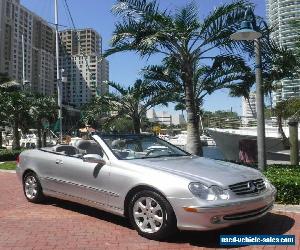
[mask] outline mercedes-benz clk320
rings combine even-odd
[[[22,183],[25,196],[28,201],[36,203],[40,202],[47,197],[55,197],[76,202],[110,212],[128,218],[139,234],[147,238],[159,240],[170,236],[176,229],[183,230],[213,230],[257,219],[271,210],[274,200],[276,190],[266,178],[257,170],[235,164],[205,158],[192,155],[156,137],[147,135],[117,135],[93,134],[90,140],[78,140],[72,145],[57,145],[53,147],[30,150],[21,153],[18,160],[17,173]]]

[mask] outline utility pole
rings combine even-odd
[[[256,64],[255,68],[256,84],[256,95],[257,117],[257,137],[258,163],[258,167],[261,171],[265,170],[266,164],[266,157],[265,136],[265,129],[264,108],[264,98],[262,82],[262,76],[261,53],[260,42],[259,38],[258,38],[254,40],[255,52],[255,60]]]
[[[56,0],[54,0],[55,14],[55,20],[56,46],[56,60],[57,82],[57,89],[58,101],[58,105],[59,109],[58,110],[58,114],[60,130],[60,142],[61,144],[63,139],[62,126],[62,90],[60,73],[59,60],[59,44],[58,21],[58,1]]]
[[[232,34],[230,36],[232,40],[241,41],[254,41],[255,53],[255,61],[256,65],[255,67],[256,89],[256,96],[257,118],[257,140],[258,162],[258,167],[261,171],[265,170],[266,166],[266,158],[265,135],[265,131],[264,108],[264,98],[262,82],[261,47],[260,49],[261,44],[259,38],[263,35],[257,31],[258,29],[256,22],[256,18],[251,8],[252,7],[248,7],[245,12],[245,16],[244,20],[241,24],[239,30]]]
[[[22,89],[24,92],[25,88],[25,49],[24,38],[24,34],[22,34]]]

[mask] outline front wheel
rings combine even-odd
[[[157,193],[152,191],[141,191],[134,195],[131,200],[129,206],[129,218],[132,224],[139,234],[147,238],[155,240],[161,240],[166,238],[172,234],[176,231],[176,217],[172,208],[168,201],[164,197]]]
[[[32,172],[26,173],[23,179],[23,188],[24,194],[27,200],[34,203],[39,203],[43,201],[44,199],[44,197],[41,185],[38,178],[36,174]]]

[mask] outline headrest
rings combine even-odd
[[[76,147],[81,150],[86,150],[90,147],[92,143],[90,141],[86,140],[79,140],[75,142],[75,147]]]
[[[124,148],[126,145],[126,141],[124,140],[119,139],[112,141],[112,142],[111,146],[115,148]]]

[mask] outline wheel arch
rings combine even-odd
[[[128,211],[128,209],[129,203],[131,199],[137,192],[142,191],[151,191],[155,192],[159,194],[166,199],[174,211],[174,210],[171,204],[168,200],[166,196],[166,195],[156,188],[148,185],[142,184],[140,184],[130,189],[127,193],[124,200],[124,216],[128,218],[129,209]],[[177,220],[175,212],[174,213],[176,220]]]
[[[24,180],[24,179],[26,175],[26,174],[30,173],[30,172],[35,174],[36,176],[37,174],[34,170],[30,169],[26,169],[23,173],[22,176],[22,180]]]

